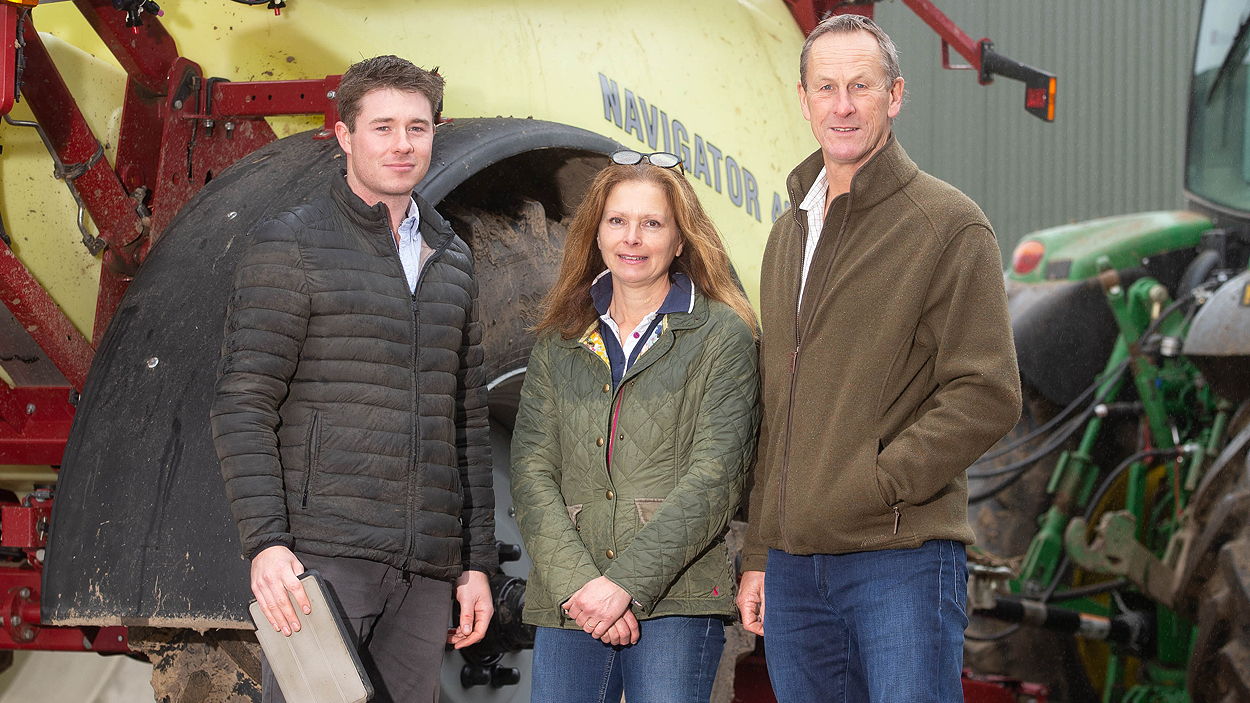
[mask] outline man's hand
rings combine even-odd
[[[625,646],[637,643],[640,636],[640,629],[638,621],[632,611],[627,609],[624,613],[608,630],[600,639],[605,643],[616,646]]]
[[[746,571],[742,574],[736,601],[740,614],[743,628],[749,632],[762,636],[764,635],[765,591],[765,571]]]
[[[457,580],[455,586],[455,597],[460,609],[459,626],[449,632],[447,640],[456,649],[461,649],[479,642],[484,636],[494,612],[493,602],[488,578],[483,571],[465,571]]]
[[[276,545],[262,550],[251,560],[251,589],[271,625],[286,637],[301,629],[299,620],[287,594],[291,593],[305,614],[311,613],[311,605],[298,576],[306,570],[296,556],[286,546]]]
[[[631,597],[629,593],[605,576],[600,576],[588,582],[570,597],[563,607],[568,616],[575,620],[582,629],[597,639],[601,639],[629,608]]]

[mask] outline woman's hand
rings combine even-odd
[[[627,609],[623,615],[616,621],[600,639],[605,643],[616,646],[626,646],[634,644],[638,641],[640,634],[640,629],[638,621],[632,611]]]
[[[606,577],[600,576],[588,582],[571,597],[563,606],[565,613],[577,623],[583,630],[597,639],[603,639],[604,635],[617,623],[628,610],[632,599],[629,593]]]

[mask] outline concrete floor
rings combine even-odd
[[[151,665],[126,656],[104,656],[89,652],[36,652],[16,651],[12,668],[0,675],[0,703],[153,703],[154,695],[150,685]]]

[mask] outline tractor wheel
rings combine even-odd
[[[1230,703],[1250,700],[1250,451],[1250,402],[1242,405],[1230,426],[1232,439],[1205,475],[1190,504],[1192,537],[1182,567],[1176,602],[1179,611],[1197,625],[1197,634],[1188,669],[1188,686],[1194,703]]]
[[[965,664],[978,674],[996,674],[1047,685],[1051,691],[1051,700],[1078,703],[1096,700],[1077,647],[1073,638],[1035,628],[1013,626],[992,619],[971,615],[965,647]],[[1058,450],[1031,468],[1021,479],[995,496],[970,506],[970,520],[977,539],[976,550],[988,552],[990,561],[1018,566],[1037,529],[1037,519],[1050,507],[1051,497],[1045,490],[1058,456]],[[1055,416],[1060,410],[1026,385],[1021,421],[995,447],[1005,446],[1020,439]],[[989,470],[1026,457],[1045,442],[1044,436],[979,466],[976,470]],[[969,478],[969,493],[973,495],[997,485],[1003,478],[976,479]],[[977,561],[975,551],[970,553],[970,561]]]
[[[459,197],[454,193],[439,208],[458,234],[472,247],[479,286],[479,317],[482,321],[489,396],[496,508],[496,539],[505,546],[501,550],[501,573],[516,587],[527,577],[530,566],[514,517],[510,491],[510,443],[524,373],[534,336],[527,330],[535,321],[534,312],[556,278],[566,230],[558,220],[564,213],[551,213],[545,205],[529,197],[514,197],[505,202],[483,203],[467,193]],[[520,623],[522,600],[500,601],[500,582],[495,582],[497,611],[486,640],[462,652],[449,651],[445,656],[442,675],[442,700],[452,703],[525,703],[530,697],[533,628]],[[500,681],[509,676],[507,685],[491,685]]]

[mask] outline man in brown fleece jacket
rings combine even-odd
[[[960,677],[966,594],[965,544],[974,540],[968,521],[966,468],[1015,424],[1020,412],[1020,391],[998,249],[991,226],[976,204],[953,187],[917,169],[891,133],[891,121],[901,110],[904,92],[894,44],[873,21],[855,14],[827,18],[809,35],[800,60],[799,98],[821,148],[791,172],[787,185],[792,206],[775,224],[764,255],[761,291],[761,358],[763,419],[738,604],[746,629],[764,635],[770,676],[780,703],[822,701],[962,701]]]

